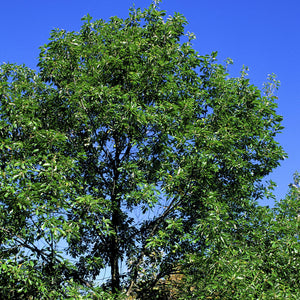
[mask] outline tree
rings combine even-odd
[[[212,213],[218,210],[227,215],[228,220],[235,220],[253,207],[253,200],[261,197],[264,189],[263,180],[284,156],[283,150],[273,138],[281,131],[281,117],[276,114],[275,98],[271,88],[276,81],[271,80],[265,94],[250,83],[244,69],[239,77],[229,77],[227,66],[216,62],[216,53],[204,56],[198,54],[191,46],[193,35],[184,35],[185,18],[180,13],[169,17],[154,4],[145,10],[131,9],[127,19],[112,17],[109,21],[99,20],[92,22],[90,15],[86,16],[80,32],[52,31],[49,43],[41,48],[37,72],[22,66],[2,64],[0,79],[1,172],[0,177],[1,213],[1,257],[3,262],[11,259],[34,262],[37,271],[54,289],[66,291],[71,282],[90,288],[102,269],[109,265],[112,276],[107,284],[114,293],[125,289],[128,294],[150,292],[158,281],[177,269],[179,261],[188,253],[207,251],[207,236],[198,234],[200,226],[213,226]]]
[[[224,222],[216,227],[227,237],[220,241],[214,236],[206,242],[211,246],[206,254],[201,256],[197,253],[190,253],[182,267],[182,279],[180,283],[181,287],[177,293],[179,299],[204,299],[208,298],[233,299],[299,299],[300,293],[300,287],[298,276],[300,269],[300,262],[299,227],[300,223],[299,212],[299,176],[297,172],[294,177],[294,184],[292,184],[285,198],[277,202],[274,208],[257,206],[250,214],[245,215],[236,222],[232,223]]]

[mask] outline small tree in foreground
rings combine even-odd
[[[212,233],[212,239],[207,241],[211,246],[206,254],[202,256],[198,253],[190,254],[182,268],[182,277],[180,283],[181,289],[177,289],[177,299],[205,299],[210,298],[217,299],[299,299],[300,293],[299,275],[300,271],[300,246],[299,242],[300,226],[300,199],[299,174],[295,173],[294,184],[290,185],[289,191],[285,198],[277,202],[274,208],[258,207],[250,214],[246,214],[234,223],[226,222],[226,218],[216,226],[218,230],[217,235],[225,237],[218,242],[216,232]],[[222,220],[216,218],[216,223]]]
[[[191,46],[192,35],[184,35],[185,18],[179,14],[168,17],[153,4],[146,10],[131,10],[128,19],[113,17],[108,22],[101,20],[93,22],[86,16],[80,32],[52,31],[49,43],[41,48],[37,73],[23,66],[7,64],[1,65],[0,82],[0,195],[1,265],[23,266],[17,271],[32,272],[38,289],[40,280],[46,285],[46,289],[67,295],[74,282],[79,294],[85,289],[93,290],[93,282],[105,267],[110,267],[110,278],[106,284],[113,293],[124,291],[143,295],[150,292],[161,279],[177,270],[178,262],[188,253],[200,253],[205,256],[211,247],[207,242],[211,237],[202,228],[210,228],[212,232],[221,232],[220,223],[216,223],[220,215],[226,215],[226,222],[233,224],[255,207],[255,201],[263,195],[263,178],[278,165],[284,154],[274,137],[281,129],[281,117],[275,113],[276,105],[270,88],[264,94],[249,82],[244,71],[238,78],[229,77],[227,67],[216,63],[216,54],[204,56],[197,53]],[[1,280],[2,287],[8,281],[2,275]],[[228,234],[220,239],[233,238]],[[17,290],[17,279],[14,284]]]

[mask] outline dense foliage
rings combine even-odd
[[[0,282],[2,291],[9,298],[49,298],[57,299],[89,297],[108,299],[109,294],[96,287],[95,281],[107,266],[110,270],[110,279],[101,286],[116,295],[122,291],[141,298],[153,297],[156,286],[186,263],[188,258],[210,266],[215,262],[220,264],[218,270],[225,268],[231,253],[238,253],[240,244],[248,243],[250,251],[255,251],[257,240],[251,237],[252,230],[266,226],[271,220],[260,221],[264,214],[256,215],[256,201],[264,196],[263,180],[279,163],[284,156],[283,150],[274,139],[281,129],[281,117],[276,114],[275,95],[276,81],[271,77],[264,92],[251,85],[243,69],[239,77],[230,77],[226,66],[216,62],[216,54],[202,56],[193,49],[191,43],[193,35],[184,35],[185,18],[180,13],[169,17],[154,4],[144,11],[131,9],[127,19],[112,18],[108,21],[100,20],[92,22],[90,16],[85,17],[80,32],[52,31],[49,43],[42,47],[36,72],[25,67],[8,64],[1,65],[0,80],[0,245],[1,268]],[[244,242],[242,231],[249,237]]]
[[[299,280],[300,266],[300,245],[299,241],[300,227],[300,197],[299,174],[295,173],[294,184],[290,185],[289,191],[285,198],[277,202],[274,208],[256,206],[252,213],[245,214],[234,224],[226,222],[220,223],[220,219],[215,221],[218,222],[217,229],[224,237],[222,241],[216,242],[216,236],[211,241],[211,247],[204,257],[196,253],[189,255],[183,268],[184,278],[181,282],[181,291],[177,299],[300,299],[300,284]]]

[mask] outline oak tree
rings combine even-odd
[[[218,210],[227,215],[228,220],[235,220],[253,207],[253,199],[261,198],[264,190],[263,180],[278,164],[285,154],[274,138],[281,129],[281,117],[276,114],[276,99],[270,89],[265,93],[250,83],[244,69],[238,77],[229,76],[227,64],[217,63],[216,54],[200,55],[192,46],[193,35],[185,33],[186,19],[178,13],[168,17],[155,3],[145,10],[131,9],[127,19],[112,17],[109,21],[93,20],[87,15],[79,32],[53,30],[48,44],[41,47],[37,72],[23,66],[7,64],[1,65],[0,82],[0,199],[1,260],[17,266],[32,267],[34,278],[43,278],[49,289],[68,292],[75,284],[93,290],[93,282],[105,267],[110,267],[111,276],[107,284],[113,292],[124,290],[129,294],[149,292],[160,279],[175,271],[178,263],[187,253],[206,252],[208,235],[198,233],[206,226],[215,226],[212,216]]]

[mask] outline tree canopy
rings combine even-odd
[[[196,252],[203,259],[214,246],[211,241],[232,240],[232,228],[221,230],[223,222],[235,226],[243,215],[255,209],[257,200],[263,197],[265,190],[264,179],[286,155],[274,138],[281,130],[281,116],[277,115],[274,91],[277,87],[277,81],[271,76],[263,91],[250,83],[245,70],[237,77],[230,76],[227,63],[221,64],[216,61],[216,53],[201,56],[192,46],[193,34],[185,34],[186,18],[177,13],[169,17],[154,4],[145,10],[130,9],[128,19],[113,17],[108,21],[94,20],[87,14],[79,32],[68,32],[58,29],[51,32],[49,43],[41,47],[37,71],[11,64],[2,64],[0,76],[0,179],[1,287],[12,285],[11,298],[24,295],[46,299],[50,290],[56,299],[63,299],[75,293],[82,296],[100,293],[95,281],[107,266],[110,270],[110,279],[102,285],[114,293],[124,291],[129,295],[150,293],[159,281],[177,270],[179,263]]]

